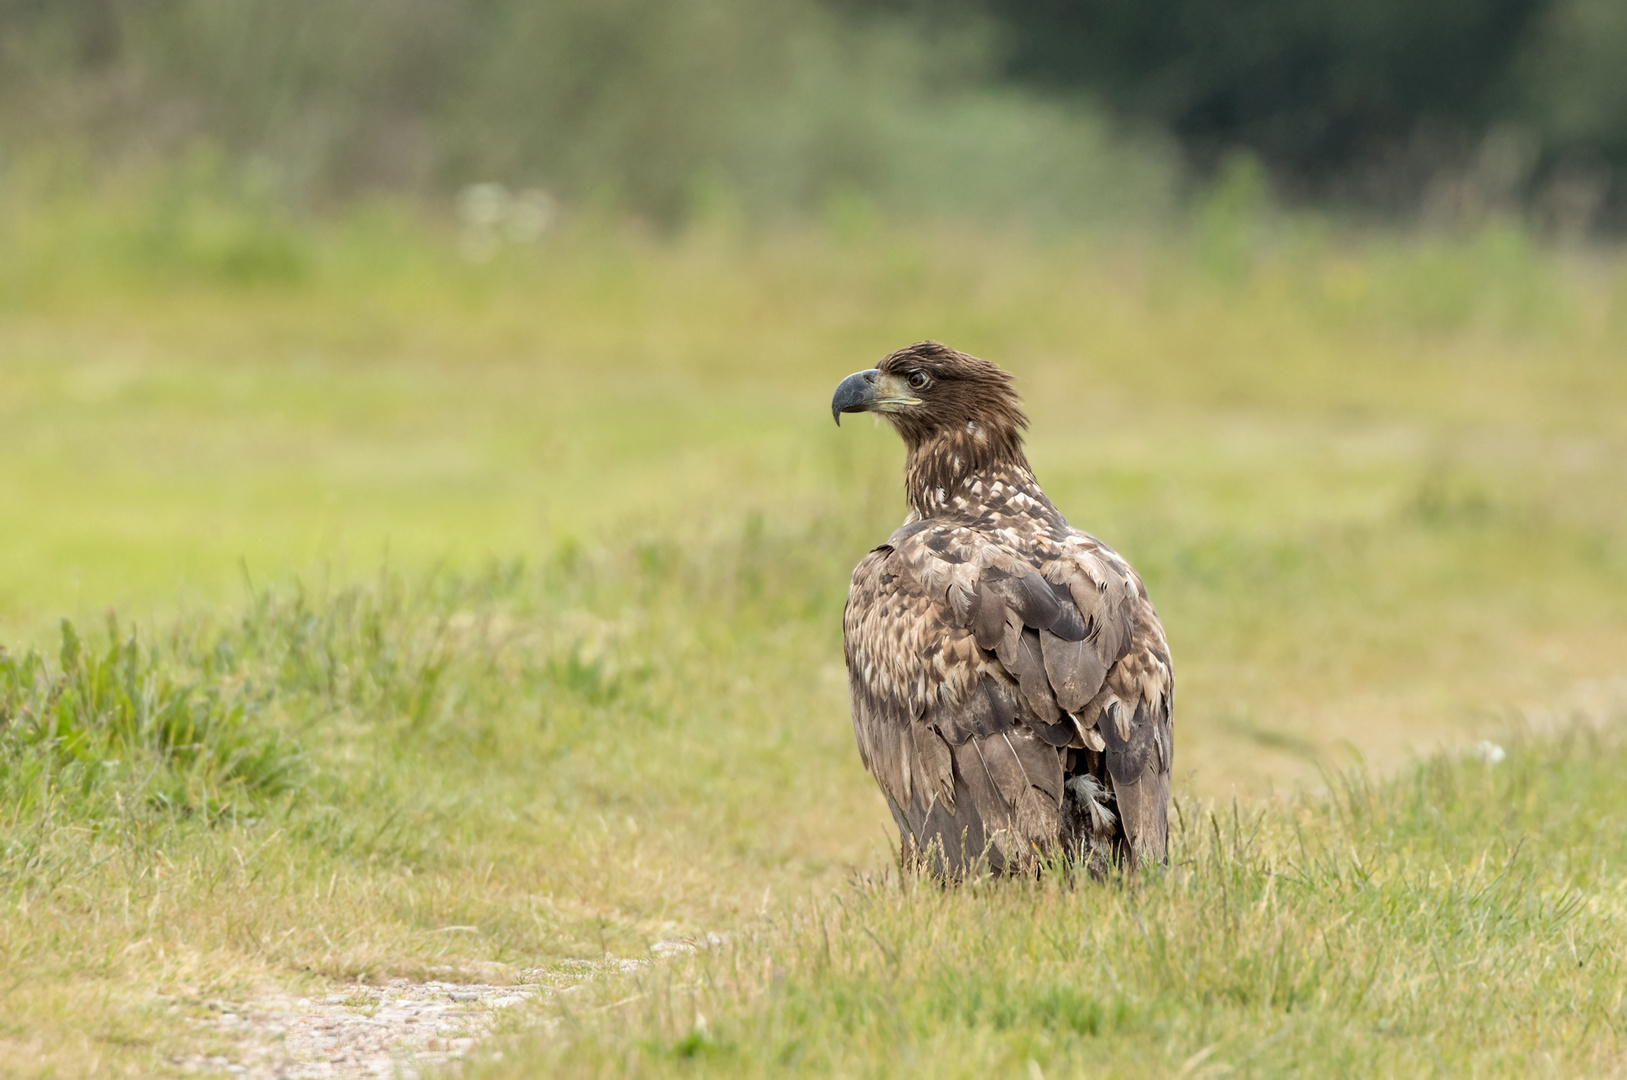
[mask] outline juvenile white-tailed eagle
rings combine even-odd
[[[905,476],[909,513],[903,525],[859,563],[852,578],[843,627],[854,727],[861,758],[878,783],[900,828],[902,857],[953,878],[974,870],[985,856],[994,873],[1026,871],[1045,855],[1084,860],[1098,872],[1114,857],[1134,865],[1165,860],[1172,745],[1173,677],[1164,631],[1136,571],[1104,543],[1070,526],[1038,485],[1021,446],[1026,417],[1006,371],[935,342],[921,342],[890,354],[875,368],[847,376],[834,391],[832,414],[869,411],[884,414],[908,446]]]

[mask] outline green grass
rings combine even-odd
[[[477,1072],[495,1077],[548,1073],[932,1075],[1317,1075],[1602,1075],[1619,1068],[1623,1048],[1624,812],[1622,742],[1589,731],[1519,749],[1496,767],[1441,758],[1386,784],[1348,773],[1331,797],[1207,813],[1183,802],[1169,871],[1138,882],[1070,885],[1063,877],[946,890],[878,875],[825,896],[767,909],[729,942],[678,964],[587,991],[550,1010],[559,1025],[510,1064]]]
[[[576,958],[641,957],[656,940],[721,934],[724,946],[579,991],[543,1039],[521,1035],[493,1071],[936,1072],[1127,1072],[1598,1074],[1619,1059],[1620,743],[1627,615],[1627,265],[1615,251],[1547,252],[1508,227],[1457,238],[1355,233],[1213,205],[1180,235],[1112,239],[833,225],[746,236],[720,227],[660,241],[585,220],[478,267],[459,261],[453,232],[410,208],[371,206],[315,223],[203,194],[169,201],[116,190],[0,199],[0,642],[0,1073],[153,1073],[201,1038],[187,1017],[211,998],[341,979],[460,972],[491,979]],[[890,877],[890,820],[852,748],[837,623],[850,567],[902,517],[899,446],[888,430],[828,421],[833,382],[902,342],[935,335],[1012,367],[1029,398],[1036,470],[1065,514],[1113,543],[1141,568],[1169,629],[1180,680],[1176,773],[1183,822],[1173,870],[1139,885],[987,884],[946,892]],[[1495,768],[1456,756],[1473,738],[1566,727],[1575,715],[1606,727],[1524,740]],[[251,274],[233,245],[284,251]]]

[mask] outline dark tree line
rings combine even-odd
[[[1200,150],[1244,143],[1284,167],[1311,174],[1333,169],[1411,136],[1418,127],[1473,129],[1493,122],[1508,103],[1510,67],[1541,15],[1545,0],[1342,0],[986,0],[985,8],[1011,30],[1004,67],[1013,76],[1055,88],[1088,90],[1120,112],[1159,121]]]
[[[1617,0],[848,0],[848,10],[903,14],[931,23],[982,18],[998,27],[997,68],[1002,77],[1053,93],[1086,95],[1126,119],[1152,121],[1176,135],[1200,170],[1212,166],[1227,152],[1246,147],[1267,164],[1283,188],[1309,195],[1331,195],[1389,204],[1417,199],[1431,178],[1451,169],[1487,172],[1490,186],[1529,200],[1556,183],[1582,201],[1601,199],[1613,170],[1627,167],[1627,4]]]

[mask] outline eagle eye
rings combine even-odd
[[[923,390],[930,382],[930,378],[925,372],[917,370],[909,373],[907,379],[908,385],[915,390]]]

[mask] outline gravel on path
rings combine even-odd
[[[253,1080],[360,1080],[382,1076],[416,1080],[425,1067],[455,1063],[470,1055],[482,1038],[490,1034],[505,1010],[538,997],[567,992],[595,975],[628,973],[649,964],[649,960],[611,959],[599,964],[583,961],[521,973],[518,986],[393,979],[379,985],[354,984],[309,998],[274,991],[243,1002],[211,1001],[198,1026],[213,1038],[217,1052],[175,1058],[173,1063],[186,1072],[249,1077]],[[661,942],[651,949],[657,959],[695,948],[687,942]]]

